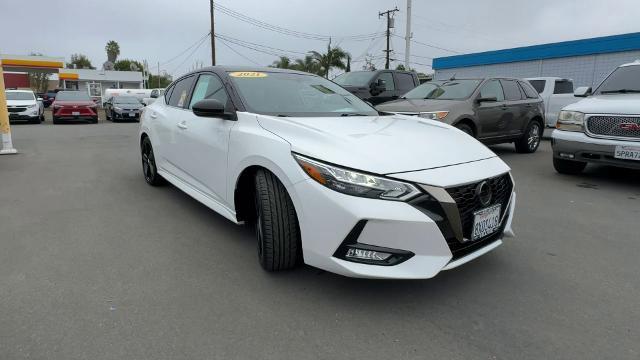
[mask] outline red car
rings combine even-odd
[[[98,123],[98,117],[97,106],[86,92],[78,91],[59,91],[52,105],[53,111],[53,123],[58,124],[66,120],[83,120],[92,123]]]

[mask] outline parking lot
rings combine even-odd
[[[592,166],[581,176],[561,176],[553,170],[548,140],[535,154],[518,154],[508,144],[492,148],[513,168],[518,199],[514,238],[489,255],[425,281],[383,281],[346,278],[307,267],[284,273],[264,273],[256,260],[255,239],[251,230],[231,223],[172,186],[148,187],[141,175],[136,123],[104,123],[96,125],[13,125],[12,132],[18,155],[0,158],[0,248],[0,358],[119,359],[186,359],[209,358],[279,359],[370,359],[377,358],[428,359],[639,359],[640,353],[639,223],[640,211],[640,172]]]

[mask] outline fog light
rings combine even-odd
[[[559,153],[559,156],[562,158],[570,159],[574,159],[575,157],[575,155],[570,153]]]
[[[356,248],[349,248],[345,256],[347,258],[363,260],[378,261],[384,261],[388,259],[392,254],[381,252],[369,250],[360,249]]]

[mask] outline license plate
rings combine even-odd
[[[474,218],[472,235],[471,240],[476,240],[484,237],[493,233],[497,231],[500,226],[500,222],[501,204],[498,204],[478,211],[474,213]]]
[[[80,112],[72,112],[72,116],[79,116],[80,114]]]
[[[632,160],[636,160],[640,161],[640,147],[628,146],[616,146],[615,151],[614,157],[619,159]]]
[[[135,117],[135,113],[129,113],[129,117]]]

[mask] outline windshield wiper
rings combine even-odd
[[[615,90],[609,90],[601,91],[601,94],[605,94],[624,93],[640,93],[640,89],[619,89]]]

